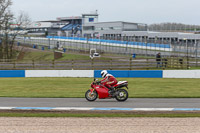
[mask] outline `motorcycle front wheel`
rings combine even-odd
[[[89,101],[95,101],[98,97],[98,95],[96,91],[93,91],[92,94],[90,90],[88,90],[85,94],[85,98]]]
[[[115,100],[122,102],[127,100],[128,98],[128,92],[124,89],[120,89],[118,90],[117,90],[116,94],[117,92],[117,94],[115,98],[117,99]]]

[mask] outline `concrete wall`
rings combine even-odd
[[[101,70],[0,70],[0,76],[1,78],[14,77],[86,77],[90,78],[94,77],[96,78],[100,78],[101,76],[100,74]],[[108,72],[118,78],[200,78],[200,70],[123,70],[125,71],[117,70],[108,70]]]
[[[109,71],[108,69],[108,73],[109,73],[116,77],[125,78],[162,78],[162,71],[160,70],[132,70],[134,71],[128,70],[123,71],[119,70],[111,70]],[[95,70],[94,73],[94,77],[98,78],[101,77],[100,72],[102,71],[98,70]]]
[[[164,70],[163,73],[163,78],[200,78],[200,70]]]
[[[94,73],[93,70],[26,70],[25,78],[26,77],[94,77]]]

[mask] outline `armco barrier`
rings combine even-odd
[[[11,77],[90,77],[101,78],[101,70],[0,70],[0,77],[4,78]],[[108,70],[108,72],[118,78],[200,78],[200,70],[156,70],[123,70],[125,71],[119,70]]]
[[[26,77],[94,77],[94,71],[92,70],[26,70]]]
[[[108,70],[108,74],[109,73],[116,77],[121,78],[161,78],[163,77],[163,73],[162,70],[131,70],[133,71],[129,70],[122,71],[120,70]],[[100,72],[101,74],[101,71],[99,70],[95,70],[94,73],[94,77],[96,78],[100,78],[101,76]]]
[[[163,78],[200,78],[200,70],[163,70]]]
[[[25,77],[25,70],[0,70],[0,77],[4,78],[3,77],[5,78],[10,77]]]

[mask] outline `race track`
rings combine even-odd
[[[0,107],[82,107],[103,108],[107,108],[111,107],[116,108],[200,108],[200,99],[198,98],[169,98],[171,99],[163,98],[130,98],[125,102],[118,102],[114,99],[109,99],[97,100],[94,102],[89,102],[85,100],[87,99],[81,98],[0,98]]]

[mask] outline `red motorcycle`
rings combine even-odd
[[[92,82],[91,87],[93,89],[89,89],[85,94],[85,98],[89,101],[95,101],[99,96],[99,99],[109,99],[114,98],[118,101],[126,101],[128,98],[128,94],[127,90],[125,90],[128,89],[128,82],[126,81],[119,81],[114,87],[114,93],[111,95],[109,92],[110,90],[99,82],[98,79],[94,79],[94,82]],[[123,88],[127,88],[125,89]]]

